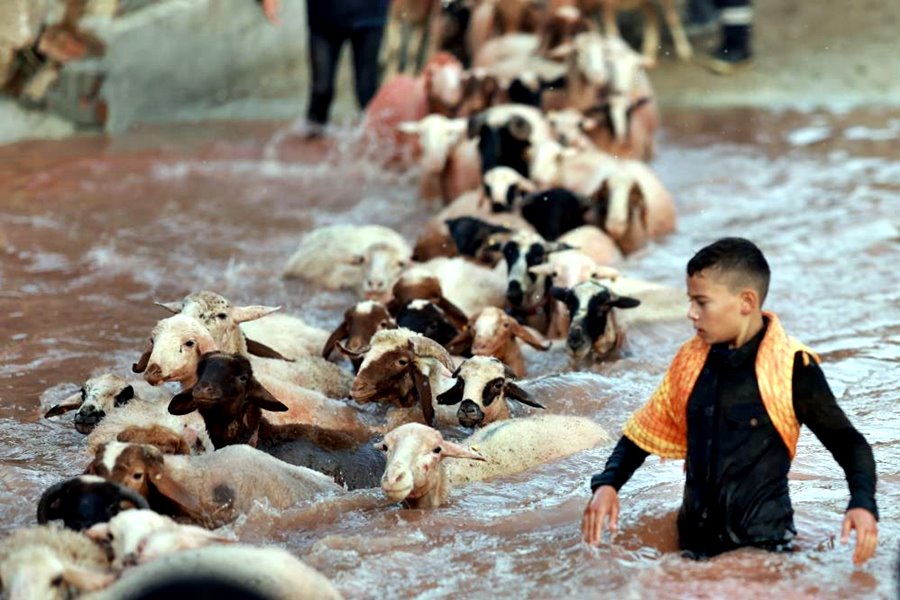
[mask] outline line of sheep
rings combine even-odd
[[[284,551],[241,545],[217,529],[263,504],[275,511],[332,503],[338,508],[352,490],[381,487],[388,501],[429,509],[447,502],[453,486],[516,473],[611,441],[603,427],[581,416],[536,413],[545,407],[516,380],[525,376],[530,352],[565,348],[574,366],[617,357],[627,323],[663,321],[681,316],[676,290],[622,275],[622,258],[675,228],[673,200],[647,165],[635,159],[653,156],[657,112],[639,54],[581,25],[579,13],[562,9],[554,45],[540,40],[518,56],[510,37],[486,43],[476,62],[487,70],[463,73],[459,64],[438,55],[428,81],[465,81],[479,95],[491,77],[489,54],[549,67],[555,57],[566,82],[560,90],[538,86],[538,103],[565,101],[564,111],[551,112],[512,101],[517,82],[508,81],[472,115],[434,114],[394,125],[422,156],[423,196],[436,189],[446,204],[413,242],[380,225],[320,227],[306,234],[284,268],[284,277],[301,277],[321,289],[349,289],[360,296],[330,333],[268,306],[237,306],[215,292],[201,291],[159,306],[173,314],[157,322],[133,368],[143,381],[107,374],[86,381],[80,392],[47,411],[47,418],[73,411],[75,428],[87,436],[84,475],[54,485],[39,499],[38,527],[18,531],[0,543],[0,579],[9,598],[53,598],[102,589],[97,597],[118,597],[139,584],[187,565],[218,565],[220,572],[253,579],[242,566],[260,560],[273,565],[261,587],[280,597],[339,597],[328,580]],[[573,100],[605,103],[606,123],[598,126]],[[476,430],[460,442],[443,438],[458,427]],[[461,93],[456,104],[441,101],[430,106],[475,106]],[[173,395],[158,385],[176,381],[181,390]],[[368,120],[386,108],[375,101]],[[433,69],[459,69],[455,78]]]

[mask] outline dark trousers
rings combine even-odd
[[[311,96],[307,114],[308,121],[320,124],[326,123],[334,94],[335,80],[340,52],[345,42],[349,40],[352,48],[356,96],[361,108],[365,108],[377,90],[378,82],[378,56],[384,28],[379,26],[339,31],[317,31],[311,28],[309,34],[309,47],[312,75]]]
[[[753,16],[751,0],[715,0],[715,4],[720,11],[720,19],[722,26],[723,37],[722,48],[729,51],[748,52],[750,47],[750,40]]]

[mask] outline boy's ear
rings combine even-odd
[[[742,315],[747,315],[753,312],[761,309],[761,305],[759,295],[757,291],[751,288],[745,288],[740,292],[741,310]]]

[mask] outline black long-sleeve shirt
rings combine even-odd
[[[788,450],[767,414],[760,395],[755,370],[756,355],[768,324],[741,348],[731,350],[724,344],[713,345],[687,404],[687,426],[688,430],[685,491],[678,522],[680,546],[700,556],[709,556],[745,545],[772,547],[788,542],[795,533],[787,479],[790,463]],[[802,353],[795,355],[792,385],[794,411],[800,423],[808,426],[843,468],[851,493],[849,508],[866,508],[877,517],[875,498],[876,474],[871,448],[837,404],[821,370],[814,361],[805,366]],[[591,488],[609,484],[619,491],[649,454],[623,435],[607,462],[604,471],[591,479]]]

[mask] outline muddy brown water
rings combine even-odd
[[[649,459],[622,491],[620,534],[596,550],[580,543],[579,525],[591,473],[601,468],[611,448],[599,448],[526,473],[457,489],[446,507],[431,511],[404,510],[383,500],[377,490],[356,493],[341,504],[303,507],[278,516],[264,506],[232,526],[244,540],[282,544],[330,577],[347,597],[547,597],[696,598],[776,597],[797,598],[895,597],[900,485],[900,423],[897,410],[900,316],[898,220],[900,216],[900,112],[871,110],[835,115],[744,111],[668,113],[655,167],[679,206],[678,232],[630,258],[623,267],[632,275],[682,287],[685,261],[702,245],[724,235],[744,235],[760,243],[775,272],[767,307],[780,313],[787,329],[823,354],[825,373],[841,405],[874,448],[879,473],[880,543],[877,556],[861,569],[851,565],[852,548],[837,541],[848,494],[842,471],[815,438],[804,429],[790,478],[800,550],[788,556],[744,550],[698,564],[678,558],[674,523],[683,481],[681,462]],[[241,304],[277,304],[327,329],[336,325],[353,296],[280,279],[280,269],[304,232],[319,224],[375,222],[395,227],[411,240],[434,207],[416,199],[416,170],[399,171],[383,166],[383,147],[362,154],[345,130],[336,142],[307,144],[285,135],[283,125],[218,123],[141,130],[118,138],[84,137],[55,142],[29,142],[0,149],[0,532],[33,523],[37,498],[45,487],[85,468],[84,437],[73,430],[71,416],[43,421],[41,413],[73,391],[93,372],[128,373],[155,321],[167,315],[151,302],[175,300],[196,289],[214,289]],[[524,385],[556,411],[596,418],[617,436],[626,417],[649,396],[689,328],[687,321],[637,327],[621,360],[573,373],[561,351],[526,355],[531,378]]]

